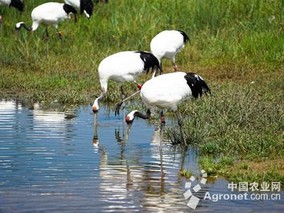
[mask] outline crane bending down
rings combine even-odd
[[[161,68],[162,66],[162,60],[165,58],[171,59],[174,69],[174,71],[177,71],[177,66],[175,62],[175,58],[176,54],[180,52],[184,47],[186,43],[190,41],[189,37],[184,31],[178,30],[164,30],[156,35],[151,41],[150,46],[151,52],[156,56],[160,63]]]
[[[29,27],[23,22],[18,22],[15,27],[15,28],[18,32],[22,27],[28,31],[34,31],[38,28],[40,24],[42,24],[46,26],[46,37],[49,38],[48,30],[47,29],[48,25],[53,25],[56,29],[57,30],[59,39],[62,40],[62,36],[61,32],[58,31],[58,23],[68,18],[70,18],[70,14],[74,14],[76,20],[76,17],[77,11],[71,6],[67,4],[55,2],[49,2],[40,5],[36,7],[32,10],[31,16],[32,20],[32,25],[33,26]]]
[[[211,94],[208,86],[201,76],[191,72],[188,73],[184,72],[175,72],[161,75],[151,79],[145,82],[141,89],[140,94],[143,101],[146,105],[148,109],[145,115],[137,110],[133,110],[126,116],[125,120],[127,124],[131,125],[135,117],[139,117],[143,119],[149,119],[151,115],[151,111],[155,107],[162,108],[160,109],[168,108],[175,112],[178,122],[180,129],[182,142],[186,145],[184,134],[182,128],[182,119],[178,110],[178,106],[185,100],[189,98],[196,98],[201,97],[203,93],[207,93]],[[164,120],[163,113],[161,113],[161,121],[163,124]]]
[[[159,62],[155,56],[151,53],[143,51],[122,51],[109,56],[102,60],[99,65],[98,70],[100,84],[101,88],[101,92],[100,96],[96,98],[92,106],[93,113],[97,113],[99,109],[99,101],[103,99],[107,92],[108,85],[108,81],[111,80],[122,83],[126,81],[131,81],[136,83],[139,90],[142,86],[136,82],[137,77],[143,73],[148,73],[151,69],[153,76],[157,75],[157,71],[163,72],[160,67]]]

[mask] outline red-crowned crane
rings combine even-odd
[[[88,19],[89,18],[92,16],[94,7],[94,4],[92,0],[65,0],[65,3],[72,6],[73,7],[79,10],[80,10],[81,15],[84,11],[84,13]]]
[[[151,111],[155,107],[162,109],[166,108],[170,109],[176,113],[176,115],[180,129],[181,135],[181,139],[186,146],[182,126],[182,119],[178,110],[178,106],[185,100],[189,98],[197,98],[204,93],[209,93],[210,95],[210,90],[208,86],[201,76],[191,72],[188,73],[184,72],[175,72],[158,76],[149,80],[144,83],[140,91],[140,95],[143,101],[146,105],[148,109],[146,114],[143,114],[137,110],[133,110],[126,116],[125,120],[127,124],[131,125],[135,117],[139,117],[143,119],[149,119],[151,115]],[[161,112],[161,123],[164,123],[164,118]]]
[[[13,7],[17,9],[21,12],[24,10],[24,4],[23,0],[0,0],[0,6],[4,5],[5,6]],[[3,20],[3,18],[1,14],[0,16],[0,25],[2,24]]]
[[[108,81],[111,80],[122,83],[126,81],[131,81],[137,83],[136,81],[137,77],[143,73],[148,73],[151,68],[154,77],[158,71],[162,72],[160,67],[159,62],[155,56],[151,53],[143,51],[123,51],[111,55],[103,59],[100,63],[98,68],[99,80],[101,88],[101,92],[100,96],[96,98],[92,106],[92,109],[95,114],[99,111],[99,101],[106,95],[108,86]],[[138,89],[140,89],[142,85],[138,84]]]
[[[31,16],[32,20],[32,25],[33,26],[29,27],[23,22],[18,22],[15,27],[17,31],[21,29],[22,27],[28,31],[34,31],[38,28],[40,24],[42,24],[46,26],[46,37],[49,38],[47,27],[52,24],[56,29],[58,33],[59,38],[62,42],[62,36],[61,32],[58,31],[58,23],[68,18],[70,18],[70,14],[74,14],[76,20],[76,17],[77,11],[71,6],[67,4],[55,2],[49,2],[40,5],[36,7],[32,10]]]
[[[22,12],[24,9],[24,4],[23,0],[0,0],[0,6],[3,5],[10,6],[8,7],[13,7],[17,9]]]
[[[190,41],[189,37],[184,31],[178,30],[164,30],[156,35],[151,41],[150,46],[151,52],[156,56],[160,63],[162,68],[162,60],[165,58],[171,59],[174,69],[174,71],[177,71],[177,66],[175,62],[175,57],[177,53],[181,51],[184,47],[186,43]]]

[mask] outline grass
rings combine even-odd
[[[283,179],[283,168],[275,162],[283,162],[284,150],[283,129],[284,59],[284,1],[248,0],[210,0],[168,1],[154,0],[150,2],[141,0],[112,0],[107,5],[97,4],[92,18],[88,20],[83,14],[75,24],[73,19],[62,22],[58,27],[63,35],[63,44],[58,41],[55,28],[49,27],[50,36],[48,54],[43,27],[32,33],[21,31],[19,36],[15,36],[14,27],[17,22],[24,21],[29,25],[31,24],[30,15],[32,8],[46,1],[40,0],[31,0],[26,2],[26,10],[21,14],[11,8],[0,7],[3,22],[0,28],[0,98],[15,98],[32,102],[43,101],[47,103],[55,101],[60,104],[89,104],[100,92],[97,71],[98,64],[103,58],[115,52],[125,50],[149,50],[149,44],[153,36],[164,29],[181,29],[190,36],[191,41],[177,57],[176,61],[181,70],[196,72],[205,78],[212,90],[213,95],[182,105],[181,109],[185,119],[185,128],[188,142],[199,149],[200,161],[206,170],[212,170],[212,174],[217,174],[232,178],[240,177],[233,172],[234,170],[246,175],[241,178],[268,179]],[[109,91],[114,91],[106,96],[105,103],[116,103],[119,98],[117,83],[110,82]],[[171,72],[172,68],[170,61],[164,61],[164,72]],[[131,84],[125,84],[126,89],[129,93],[137,88]],[[168,128],[169,137],[177,135],[173,128]],[[142,76],[140,81],[146,81],[150,76]],[[222,159],[231,159],[226,165]],[[272,162],[275,167],[267,167]],[[261,169],[255,169],[257,164]]]
[[[273,81],[272,85],[270,81],[264,82],[260,79],[256,79],[253,83],[249,78],[247,83],[219,83],[211,85],[213,96],[201,97],[201,99],[184,104],[181,109],[184,119],[184,126],[187,142],[198,149],[202,168],[212,175],[221,175],[234,180],[240,178],[251,181],[259,180],[270,180],[274,179],[284,181],[284,167],[282,166],[284,153],[284,129],[283,92],[283,83],[282,85],[283,74],[278,74],[278,80]],[[174,135],[178,137],[179,132],[174,128],[170,128],[168,132],[170,136]],[[256,162],[261,162],[256,168]]]
[[[210,177],[214,177],[221,176],[226,178],[236,183],[239,182],[256,182],[260,183],[265,182],[279,182],[284,183],[284,175],[283,158],[278,158],[274,159],[266,158],[250,160],[237,160],[233,157],[224,156],[217,159],[213,159],[212,157],[207,156],[201,158],[200,162],[202,166],[207,172]]]

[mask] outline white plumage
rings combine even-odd
[[[165,58],[171,59],[175,71],[177,70],[177,66],[175,62],[175,57],[177,53],[181,51],[184,47],[185,43],[189,41],[189,37],[188,36],[185,32],[178,30],[164,30],[156,35],[151,41],[150,46],[151,51],[157,58],[162,65],[162,61],[164,57]]]
[[[111,80],[118,82],[132,81],[136,83],[137,77],[143,73],[147,73],[151,68],[155,75],[157,70],[160,69],[159,63],[156,57],[151,53],[140,51],[122,51],[109,56],[102,60],[99,65],[98,70],[99,78],[101,89],[101,95],[97,98],[95,100],[92,107],[93,112],[95,113],[98,111],[99,107],[98,101],[102,99],[105,95],[107,91],[108,85],[108,81]]]
[[[158,78],[156,78],[146,82],[143,86],[141,90],[141,97],[144,103],[150,108],[157,106],[157,107],[162,108],[169,108],[174,111],[176,111],[179,104],[186,98],[191,96],[192,92],[189,86],[188,86],[184,77],[186,73],[180,72],[162,75]]]
[[[48,34],[47,27],[48,25],[52,25],[57,29],[59,36],[60,40],[61,38],[61,34],[58,30],[58,26],[59,22],[60,22],[68,18],[69,18],[71,13],[75,14],[77,13],[75,9],[71,6],[63,3],[52,2],[48,2],[40,5],[36,7],[32,10],[31,16],[32,20],[32,25],[33,26],[29,27],[23,22],[18,22],[16,25],[16,30],[20,30],[23,26],[26,30],[30,31],[34,31],[38,28],[40,24],[42,24],[46,26],[46,35],[48,38]]]
[[[162,75],[151,79],[144,83],[141,89],[140,94],[142,100],[146,105],[148,109],[146,114],[143,114],[136,110],[131,111],[125,118],[128,124],[132,124],[135,117],[139,117],[145,119],[149,119],[151,115],[151,111],[155,106],[162,109],[167,108],[175,111],[181,131],[182,139],[183,135],[181,127],[182,125],[182,119],[178,111],[178,106],[185,100],[189,98],[197,98],[204,93],[210,93],[210,89],[205,82],[202,77],[194,73],[179,72],[175,72]],[[161,118],[161,122],[164,122],[164,118]]]
[[[80,14],[81,13],[85,12],[84,13],[89,19],[92,16],[94,5],[92,0],[65,0],[65,3],[74,7],[75,8],[80,10]]]

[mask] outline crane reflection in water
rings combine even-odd
[[[136,143],[137,139],[133,136],[129,138],[130,128],[124,123],[119,127],[114,129],[114,137],[117,149],[115,154],[107,152],[111,141],[99,141],[100,128],[103,128],[103,125],[94,125],[94,133],[93,140],[94,150],[100,154],[99,170],[99,174],[101,182],[99,187],[102,201],[109,202],[109,208],[122,208],[126,203],[133,208],[138,205],[149,210],[167,209],[178,204],[182,208],[186,207],[182,197],[183,193],[179,186],[183,180],[179,174],[179,170],[183,168],[187,152],[182,152],[179,146],[173,146],[170,141],[166,140],[163,135],[164,129],[164,125],[155,125],[151,138],[143,144]],[[136,128],[132,127],[131,131],[141,131],[141,126]],[[140,199],[132,199],[137,196]]]

